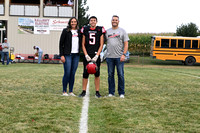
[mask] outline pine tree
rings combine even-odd
[[[176,31],[176,35],[179,36],[191,37],[195,37],[198,36],[198,29],[197,25],[191,22],[191,23],[184,25],[183,23],[181,26],[177,27]]]
[[[80,28],[83,27],[83,26],[88,24],[89,20],[89,14],[86,14],[86,13],[89,9],[89,7],[85,5],[87,4],[87,0],[79,0],[78,3],[78,16],[79,26]]]

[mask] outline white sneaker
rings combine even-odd
[[[121,93],[120,98],[124,98],[124,95],[122,94]]]
[[[70,96],[66,93],[63,93],[63,96]]]
[[[70,94],[69,92],[69,96],[76,96],[72,91]]]
[[[109,93],[108,97],[114,97],[114,95],[110,94]]]

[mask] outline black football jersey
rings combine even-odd
[[[96,51],[97,53],[100,46],[100,39],[101,35],[106,33],[106,29],[105,31],[104,27],[97,26],[95,29],[93,29],[89,26],[85,26],[87,27],[83,27],[81,30],[81,34],[82,32],[84,36],[85,34],[85,47],[87,51],[88,54],[96,54]]]

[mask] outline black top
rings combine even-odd
[[[88,54],[96,54],[94,53],[99,51],[98,50],[100,46],[100,38],[103,33],[104,35],[106,31],[105,31],[104,27],[97,26],[95,29],[90,28],[90,26],[86,26],[88,27],[83,27],[81,30],[81,32],[84,36],[85,34],[85,47]]]
[[[67,30],[67,28],[65,28],[65,30],[64,28],[60,37],[59,48],[60,56],[68,55],[71,54],[72,44],[72,32]],[[79,44],[79,54],[80,52],[82,40],[82,36],[80,32],[80,30],[78,30]]]

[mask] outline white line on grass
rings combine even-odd
[[[90,100],[89,97],[89,80],[88,78],[87,91],[86,95],[83,99],[83,104],[81,116],[79,129],[79,133],[87,133],[88,129],[88,114],[89,100]]]
[[[179,72],[181,73],[180,74],[192,77],[197,78],[199,78],[200,80],[200,77],[198,76],[188,74],[184,73]]]
[[[177,72],[179,74],[185,75],[191,77],[200,79],[200,77],[199,76],[195,76],[196,75],[188,74],[188,73],[178,72],[178,71],[170,71],[170,72]],[[169,71],[169,70],[168,70]]]
[[[191,77],[200,79],[200,77],[198,76],[197,76],[190,74],[181,72],[168,70],[168,71],[177,73],[183,75],[185,75]]]

